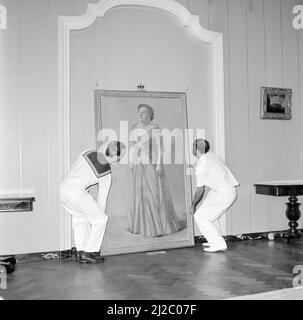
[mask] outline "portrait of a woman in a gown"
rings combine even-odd
[[[130,147],[129,164],[132,172],[133,186],[133,196],[129,213],[127,217],[128,230],[134,234],[140,234],[146,237],[158,237],[168,235],[177,232],[183,228],[176,213],[163,165],[163,150],[161,144],[160,129],[158,125],[153,122],[154,116],[154,109],[150,106],[146,104],[140,104],[138,107],[138,122],[132,126],[130,137]]]

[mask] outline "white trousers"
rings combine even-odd
[[[231,188],[226,190],[218,192],[213,190],[210,190],[206,197],[196,212],[194,216],[195,221],[199,229],[206,239],[211,245],[226,246],[226,243],[221,233],[218,219],[223,215],[234,202],[236,199],[236,188]]]
[[[75,243],[77,251],[94,252],[99,252],[101,248],[102,243],[107,223],[108,217],[104,211],[105,206],[100,206],[89,193],[76,186],[67,183],[62,185],[60,189],[60,197],[66,210],[72,215],[72,225]]]

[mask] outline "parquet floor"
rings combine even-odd
[[[26,261],[18,263],[15,273],[8,275],[7,290],[0,290],[0,295],[7,299],[131,299],[187,299],[192,300],[219,299],[270,291],[286,288],[291,288],[294,276],[292,272],[295,265],[303,265],[303,239],[297,239],[288,244],[280,240],[272,241],[262,240],[235,242],[229,243],[229,250],[223,253],[212,254],[203,252],[201,246],[181,249],[167,250],[165,254],[151,255],[140,253],[107,257],[104,264],[96,265],[80,265],[70,260],[61,261],[51,260]]]

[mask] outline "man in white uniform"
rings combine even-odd
[[[210,146],[208,141],[203,139],[197,139],[193,145],[193,154],[199,159],[195,169],[197,184],[197,188],[192,206],[192,213],[197,225],[207,241],[204,245],[204,251],[209,252],[215,252],[227,250],[227,246],[218,226],[218,220],[234,202],[236,198],[236,188],[234,188],[240,184],[238,182],[229,169],[220,158],[216,154],[209,152]],[[201,205],[197,208],[203,197],[205,190],[205,185],[210,189]]]
[[[66,210],[72,215],[72,225],[77,253],[77,262],[84,263],[98,263],[104,260],[100,255],[101,246],[105,231],[108,218],[105,212],[107,198],[111,184],[111,164],[120,161],[125,152],[125,146],[121,143],[117,141],[112,141],[108,146],[104,155],[93,150],[89,150],[82,152],[78,158],[73,164],[69,173],[63,182],[60,188],[60,197]],[[97,183],[99,188],[97,201],[87,192],[87,188]]]

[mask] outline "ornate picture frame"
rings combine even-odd
[[[292,89],[281,88],[267,87],[261,87],[261,119],[282,120],[292,120]]]
[[[192,198],[191,177],[188,173],[186,161],[181,164],[164,164],[160,176],[150,164],[138,164],[131,167],[128,162],[132,147],[128,147],[124,161],[112,168],[112,186],[108,197],[106,210],[109,220],[102,247],[102,254],[108,255],[148,251],[155,251],[172,248],[187,247],[194,245],[193,218],[190,213],[190,209]],[[95,115],[97,138],[102,129],[120,131],[118,138],[121,142],[121,122],[129,124],[129,132],[138,122],[139,105],[146,104],[152,107],[154,112],[152,123],[156,128],[172,130],[179,128],[184,132],[188,128],[186,98],[186,93],[176,92],[121,91],[117,90],[94,90],[95,104]],[[175,137],[174,149],[181,139]],[[183,149],[184,153],[189,152],[188,144]],[[157,202],[160,198],[165,199],[166,203]],[[98,138],[97,147],[100,142]]]
[[[33,197],[6,197],[2,198],[1,196],[0,201],[0,213],[3,212],[20,212],[33,211],[33,203],[36,199]]]

